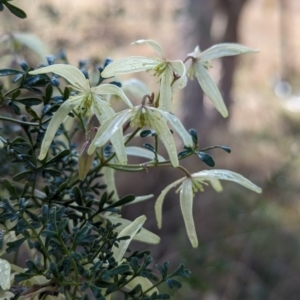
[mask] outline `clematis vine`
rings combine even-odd
[[[174,90],[183,88],[186,84],[185,67],[184,63],[180,60],[170,60],[166,58],[160,45],[156,41],[150,40],[139,40],[133,43],[138,45],[146,43],[150,45],[156,52],[160,56],[154,58],[150,57],[136,56],[132,56],[113,61],[112,63],[107,66],[101,74],[102,77],[106,78],[122,74],[145,71],[152,72],[153,75],[158,77],[160,81],[160,91],[158,103],[158,107],[163,110],[171,111],[171,106]]]
[[[211,67],[210,61],[213,59],[219,58],[227,56],[231,56],[249,53],[254,53],[258,51],[238,44],[232,43],[224,43],[215,45],[202,52],[201,53],[200,49],[198,45],[193,52],[188,55],[185,61],[185,65],[187,70],[187,74],[190,79],[193,79],[195,75],[203,91],[208,97],[223,117],[228,117],[228,111],[226,107],[220,92],[216,84],[211,77],[207,70]]]
[[[193,141],[191,135],[186,130],[178,118],[171,113],[160,109],[142,104],[142,105],[131,108],[118,113],[100,127],[88,150],[88,153],[93,153],[96,147],[101,147],[110,140],[112,135],[123,127],[124,124],[129,121],[131,126],[136,126],[140,128],[147,126],[154,129],[164,145],[168,153],[171,163],[176,168],[179,164],[175,142],[173,136],[168,127],[167,124],[169,122],[182,139],[185,146],[189,148],[193,147]]]
[[[129,107],[133,107],[131,102],[120,88],[112,84],[102,84],[92,88],[89,81],[80,70],[70,65],[61,64],[57,64],[42,68],[29,72],[32,75],[42,74],[51,72],[59,75],[65,78],[70,84],[71,89],[77,92],[74,96],[72,96],[64,102],[53,116],[49,124],[43,140],[39,157],[40,161],[46,157],[49,148],[59,126],[73,109],[80,114],[88,116],[95,114],[99,120],[101,124],[103,123],[115,115],[115,112],[106,98],[109,95],[118,95]],[[118,159],[121,164],[126,164],[127,158],[123,141],[123,134],[121,128],[120,130],[115,131],[113,136],[110,138],[115,150]]]
[[[227,170],[205,170],[189,175],[191,176],[184,177],[176,181],[169,185],[162,191],[157,200],[155,206],[155,210],[158,226],[160,229],[162,225],[162,206],[166,195],[170,189],[175,187],[181,184],[177,191],[180,192],[180,205],[184,220],[187,233],[191,243],[193,247],[197,247],[198,243],[193,216],[192,208],[193,204],[193,197],[197,191],[203,191],[203,184],[210,183],[215,190],[219,192],[223,189],[219,180],[223,180],[232,181],[237,183],[257,193],[261,193],[261,189],[253,183],[241,175]]]

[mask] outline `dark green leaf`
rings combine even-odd
[[[133,201],[134,201],[135,197],[134,195],[128,195],[124,197],[110,205],[111,206],[106,207],[106,209],[107,209],[120,206],[124,205]]]
[[[23,74],[23,72],[18,70],[10,69],[0,69],[0,76],[6,76],[10,75]]]
[[[181,159],[191,153],[192,153],[192,150],[184,150],[178,153],[178,158]]]
[[[27,106],[25,106],[25,108],[28,113],[29,114],[35,119],[39,119],[38,115],[36,113],[31,107]]]
[[[56,176],[60,176],[62,172],[59,170],[50,168],[46,168],[43,170],[46,174],[47,173],[50,175],[55,177]]]
[[[168,285],[170,289],[171,287],[171,289],[175,287],[180,288],[182,287],[182,284],[178,281],[177,280],[168,278],[167,280],[166,278],[166,282]]]
[[[152,145],[148,143],[144,143],[143,146],[146,147],[146,148],[154,153],[156,153],[155,149]]]
[[[199,158],[206,164],[211,167],[214,167],[215,165],[215,163],[212,157],[208,154],[204,152],[196,151],[198,152],[196,152]]]
[[[19,248],[23,243],[26,239],[25,237],[23,238],[22,238],[18,240],[12,242],[8,242],[7,244],[8,248],[6,250],[7,253],[9,253],[13,251],[17,251]]]
[[[29,176],[32,172],[33,171],[26,171],[19,173],[13,177],[14,182],[15,181],[18,181],[23,179]]]
[[[189,132],[192,137],[192,139],[195,145],[199,144],[198,143],[198,138],[197,131],[194,129],[189,129]]]
[[[153,133],[152,132],[151,130],[144,130],[140,132],[140,137],[144,138],[145,137]]]
[[[222,151],[223,150],[227,152],[227,153],[231,153],[231,151],[230,147],[223,145],[221,147]]]
[[[11,195],[10,197],[11,197],[13,201],[14,199],[18,198],[18,196],[16,192],[15,186],[10,183],[11,182],[6,179],[4,179],[3,183]]]
[[[13,100],[16,101],[25,105],[30,106],[38,105],[42,103],[42,100],[39,98],[31,97],[27,97],[29,98],[21,98]]]
[[[8,8],[11,13],[18,17],[22,19],[26,18],[27,16],[25,12],[19,8],[11,4],[10,4],[5,0],[4,1],[6,2],[2,3]]]
[[[48,165],[56,162],[66,156],[70,154],[70,150],[67,149],[62,151],[61,152],[45,163],[45,165]]]
[[[129,271],[131,270],[131,268],[130,266],[126,264],[122,264],[112,269],[107,271],[102,274],[102,278],[105,280],[110,278],[108,277],[111,277],[115,275],[119,275]]]

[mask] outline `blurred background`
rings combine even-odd
[[[162,236],[162,244],[151,249],[155,262],[161,263],[168,259],[174,267],[181,261],[192,271],[192,277],[184,283],[184,287],[174,293],[174,299],[203,300],[261,300],[300,299],[300,140],[300,0],[146,0],[142,1],[116,0],[63,1],[57,0],[16,0],[15,4],[26,11],[28,18],[21,21],[5,10],[0,15],[0,69],[14,64],[14,58],[7,55],[5,37],[12,32],[22,32],[33,33],[48,46],[40,46],[40,56],[33,54],[30,48],[34,42],[25,49],[14,49],[35,67],[39,64],[44,53],[53,54],[65,50],[70,64],[78,65],[79,60],[88,59],[93,68],[108,56],[115,59],[131,55],[154,55],[148,46],[134,46],[129,43],[139,39],[154,39],[160,43],[169,59],[182,59],[198,45],[204,50],[214,44],[222,42],[237,42],[259,50],[257,54],[226,58],[213,62],[212,76],[217,81],[230,112],[229,119],[223,120],[202,93],[197,82],[189,82],[188,87],[176,96],[176,112],[187,128],[194,128],[198,130],[200,147],[215,145],[228,145],[232,150],[231,154],[216,150],[211,152],[218,169],[227,169],[240,173],[263,188],[263,194],[257,195],[231,183],[224,183],[224,193],[217,194],[208,186],[205,192],[197,195],[194,204],[194,213],[199,241],[199,248],[193,249],[187,239],[180,210],[178,196],[172,190],[165,201],[162,231],[157,229],[153,209],[155,200],[124,209],[125,216],[131,219],[143,213],[149,216],[146,227]],[[125,175],[118,174],[117,179],[121,195],[128,193],[145,194],[154,193],[157,197],[162,188],[183,175],[178,171],[152,170],[144,174]],[[192,172],[209,168],[196,158],[191,158],[184,165]],[[153,92],[157,90],[156,81],[148,74],[137,73],[135,77],[144,80]],[[145,245],[136,244],[137,248],[144,249]]]

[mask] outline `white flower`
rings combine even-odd
[[[168,121],[178,133],[183,140],[184,145],[187,147],[193,147],[193,142],[191,137],[177,117],[171,113],[163,110],[148,106],[141,105],[136,107],[122,111],[106,122],[100,127],[94,139],[89,148],[88,153],[93,153],[96,147],[102,147],[111,137],[116,132],[121,129],[124,124],[129,120],[131,121],[131,126],[135,125],[139,127],[149,126],[154,129],[164,145],[169,155],[170,160],[173,166],[177,167],[179,163],[174,139],[167,125]]]
[[[180,204],[188,236],[193,247],[198,247],[198,241],[196,233],[195,228],[192,211],[193,199],[195,192],[204,190],[202,184],[206,184],[206,182],[210,182],[213,187],[218,191],[222,191],[222,188],[219,180],[226,180],[236,182],[245,187],[258,193],[261,193],[261,189],[250,181],[239,174],[226,170],[219,170],[205,170],[192,174],[191,177],[184,177],[176,181],[169,185],[162,191],[157,200],[155,206],[155,211],[159,229],[162,225],[162,207],[164,199],[166,195],[170,189],[177,186],[181,184],[177,191],[180,191]]]
[[[89,80],[85,78],[82,72],[78,69],[70,65],[60,64],[53,65],[29,72],[32,75],[42,74],[52,72],[63,77],[71,84],[70,88],[78,92],[76,95],[72,96],[64,102],[53,116],[50,122],[43,140],[39,159],[44,159],[58,128],[68,114],[73,109],[77,110],[77,112],[88,116],[94,113],[102,124],[116,114],[114,111],[105,97],[107,95],[116,95],[123,99],[126,104],[130,107],[133,106],[122,90],[116,86],[111,84],[103,84],[96,87],[91,87]],[[115,149],[118,158],[121,164],[126,164],[127,160],[123,139],[123,135],[121,130],[119,130],[111,137],[111,141]]]
[[[254,53],[258,51],[238,44],[230,43],[224,43],[215,45],[202,52],[200,50],[198,45],[194,51],[188,55],[185,63],[187,71],[188,76],[193,79],[195,75],[200,85],[204,92],[212,102],[216,108],[221,114],[224,118],[228,116],[228,112],[223,100],[223,99],[217,86],[207,71],[208,68],[211,67],[210,60],[226,56],[230,56],[248,53]]]
[[[102,77],[106,78],[121,74],[145,71],[153,71],[153,75],[159,77],[160,81],[160,87],[159,108],[170,112],[173,93],[176,88],[182,88],[186,85],[185,66],[181,60],[169,60],[166,58],[162,49],[158,43],[152,40],[138,40],[133,44],[140,44],[147,43],[153,48],[160,57],[156,58],[139,56],[132,56],[114,61],[107,66],[101,74]]]

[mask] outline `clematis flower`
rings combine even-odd
[[[163,110],[170,111],[171,109],[171,104],[174,90],[183,88],[186,84],[185,68],[184,63],[180,60],[168,60],[165,56],[161,46],[156,42],[152,40],[139,40],[132,44],[140,45],[145,43],[150,45],[160,57],[156,58],[139,56],[132,56],[114,61],[107,66],[101,74],[102,77],[106,78],[121,74],[145,71],[152,71],[153,75],[158,77],[160,81],[160,89],[159,108]]]
[[[207,70],[211,67],[210,60],[226,56],[231,56],[249,53],[254,53],[258,51],[238,44],[232,43],[224,43],[215,45],[202,52],[200,50],[198,45],[195,49],[193,53],[188,54],[185,64],[187,70],[187,74],[192,80],[195,75],[203,91],[208,97],[212,102],[216,108],[221,114],[224,118],[228,116],[228,112],[220,92],[217,86],[211,77]]]
[[[180,204],[188,236],[193,247],[198,247],[198,241],[195,229],[192,210],[193,200],[194,194],[198,191],[203,191],[203,184],[211,183],[211,184],[218,192],[222,190],[221,184],[219,180],[223,180],[232,181],[237,183],[249,189],[258,193],[261,193],[261,189],[250,181],[239,174],[226,170],[219,170],[204,170],[193,174],[189,177],[184,177],[176,181],[169,185],[162,191],[157,200],[155,206],[155,210],[158,226],[160,229],[162,225],[162,207],[164,199],[169,190],[181,184],[177,191],[181,192],[180,193]]]
[[[120,130],[127,121],[131,120],[131,126],[135,126],[142,127],[147,126],[154,129],[164,145],[169,155],[170,160],[173,166],[177,167],[179,163],[174,139],[166,123],[169,122],[182,139],[185,146],[190,148],[193,147],[193,142],[191,137],[177,117],[171,113],[160,109],[144,105],[140,105],[123,111],[117,114],[108,121],[103,124],[99,129],[87,152],[89,153],[93,153],[96,147],[101,147],[119,130]]]
[[[114,85],[110,84],[103,84],[91,88],[89,80],[85,78],[82,72],[78,69],[70,65],[60,64],[56,64],[32,71],[28,74],[35,75],[52,72],[63,77],[71,84],[69,87],[78,93],[72,96],[64,102],[53,116],[49,124],[44,138],[42,143],[41,152],[39,156],[40,160],[44,159],[58,128],[68,114],[70,112],[74,109],[79,113],[89,116],[95,113],[101,124],[103,123],[115,115],[115,112],[106,99],[105,96],[110,95],[117,95],[130,107],[132,107],[132,103],[127,97],[121,89]],[[123,135],[120,128],[111,138],[111,141],[115,149],[117,157],[121,164],[126,164],[127,158],[123,141]]]

